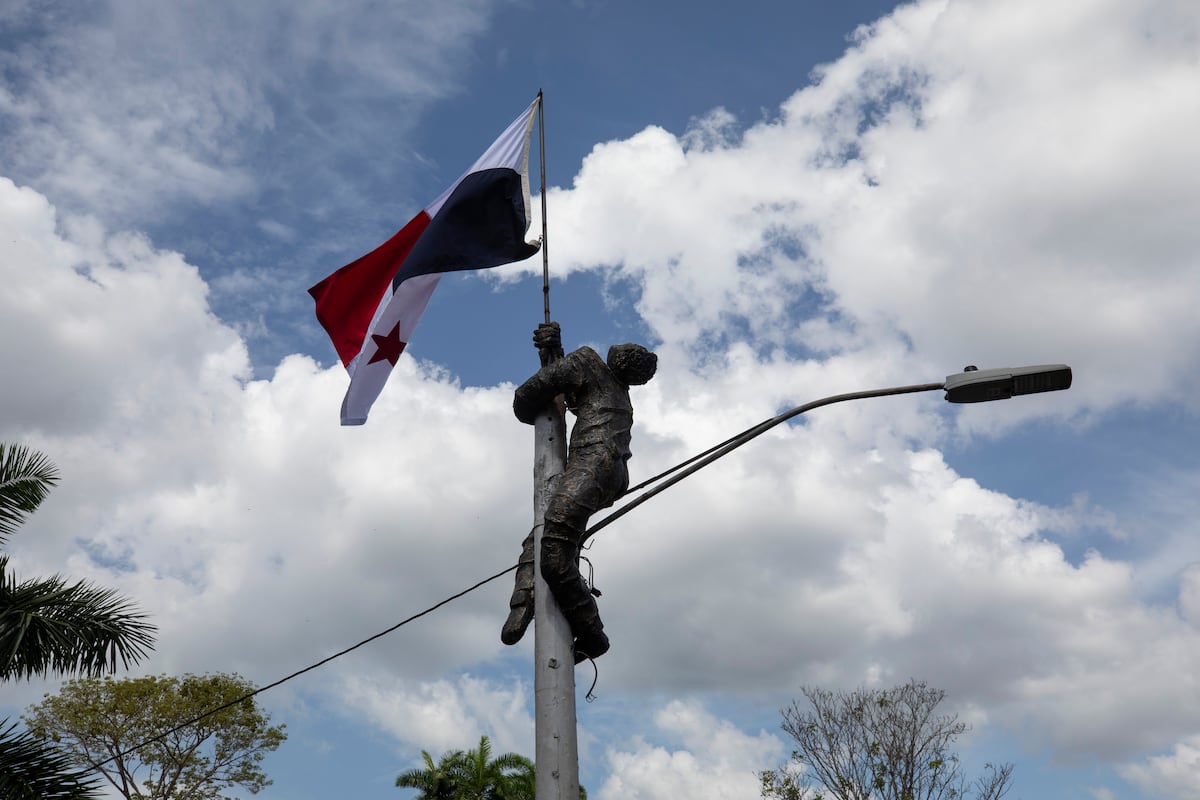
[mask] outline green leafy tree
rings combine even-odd
[[[24,721],[35,736],[55,742],[75,766],[96,769],[126,800],[220,800],[234,786],[255,794],[271,782],[261,767],[262,759],[285,740],[284,726],[271,726],[269,716],[250,698],[236,702],[255,688],[240,676],[220,673],[206,675],[160,676],[120,679],[83,679],[66,682],[57,695],[47,695],[41,704],[31,707]],[[214,713],[206,712],[231,704]]]
[[[395,782],[398,787],[418,789],[417,800],[534,800],[536,779],[534,765],[530,759],[515,753],[504,753],[493,758],[491,743],[487,736],[482,736],[478,747],[467,751],[458,750],[445,752],[436,763],[427,751],[422,751],[423,765],[400,774]],[[586,791],[580,787],[580,799],[586,800]]]
[[[763,797],[773,800],[968,800],[999,800],[1009,791],[1013,765],[986,765],[984,774],[971,783],[961,774],[958,756],[951,749],[957,738],[969,729],[953,715],[936,715],[936,708],[944,698],[944,692],[913,680],[906,684],[889,689],[860,689],[850,692],[835,692],[807,687],[801,690],[808,703],[802,707],[797,701],[783,711],[783,729],[795,742],[790,766],[760,773]]]
[[[72,583],[60,576],[20,581],[9,570],[7,556],[0,556],[0,680],[26,679],[47,674],[97,676],[137,662],[152,648],[154,628],[131,604],[111,591],[83,582]],[[0,719],[0,798],[93,798],[93,782],[85,774],[68,769],[68,761],[53,748]],[[58,480],[57,468],[44,455],[24,447],[0,443],[0,544],[5,544],[23,521],[39,507]]]

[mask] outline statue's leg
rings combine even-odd
[[[580,551],[590,515],[613,504],[629,484],[629,475],[622,457],[603,446],[592,449],[571,451],[562,474],[546,507],[546,523],[541,536],[541,574],[570,625],[575,638],[575,661],[602,656],[608,651],[608,640],[595,598],[580,574]]]
[[[580,549],[578,542],[582,532],[548,521],[543,532],[541,548],[541,573],[569,624],[575,640],[575,657],[577,663],[587,657],[596,658],[608,651],[609,644],[594,596],[580,574],[578,566]]]
[[[612,492],[605,489],[612,481],[607,475],[610,460],[605,452],[572,453],[547,507],[541,545],[541,573],[571,627],[574,636],[577,661],[587,657],[595,658],[608,651],[609,644],[595,599],[579,571],[580,549],[588,519],[594,512],[612,502]]]
[[[504,644],[511,645],[519,642],[534,616],[534,554],[533,531],[531,531],[522,544],[522,550],[515,576],[514,587],[510,602],[510,614],[502,629],[501,639]]]

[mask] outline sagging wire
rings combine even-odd
[[[317,662],[271,683],[247,693],[240,697],[205,712],[162,733],[148,739],[135,746],[116,753],[107,759],[92,765],[97,768],[128,755],[165,738],[176,732],[241,703],[330,662],[388,634],[497,579],[517,569],[519,565],[515,564],[405,619],[386,629]]]

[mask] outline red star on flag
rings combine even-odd
[[[399,325],[398,322],[387,335],[383,336],[376,334],[370,334],[377,348],[377,349],[368,362],[370,364],[386,359],[390,365],[395,366],[406,344],[400,340]]]

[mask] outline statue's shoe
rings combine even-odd
[[[534,616],[534,607],[531,598],[526,602],[516,602],[511,606],[508,618],[502,627],[501,640],[505,645],[513,645],[521,640]]]
[[[585,660],[598,658],[610,650],[610,641],[602,629],[585,633],[574,641],[574,655],[575,663],[578,664]]]

